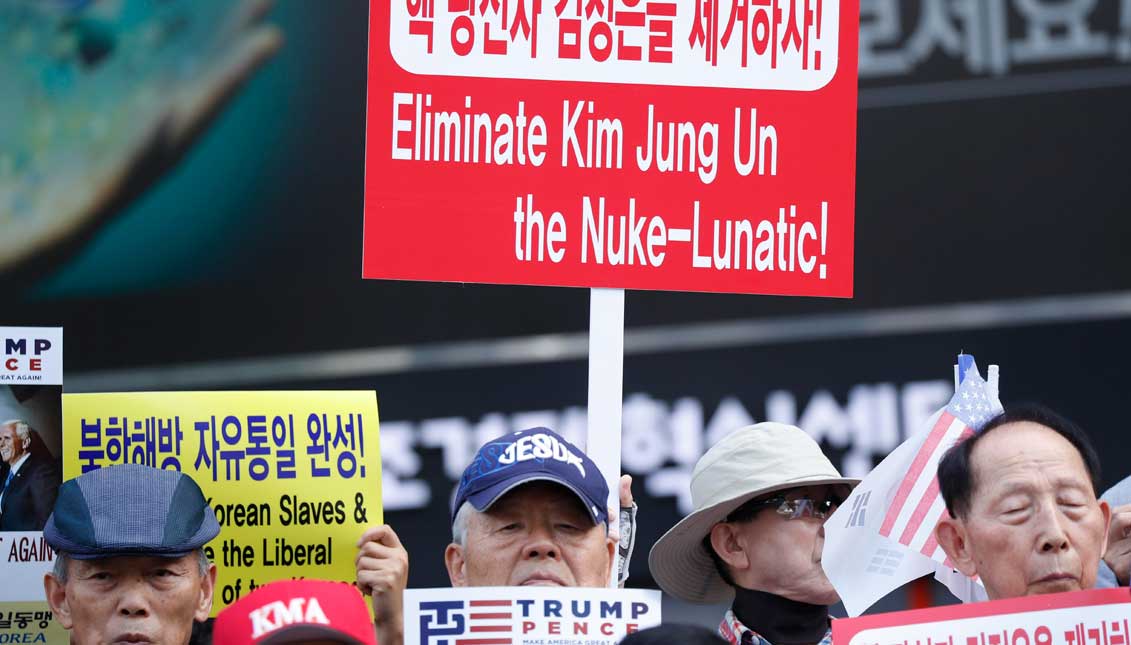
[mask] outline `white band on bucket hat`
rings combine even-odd
[[[763,422],[733,431],[709,449],[698,461],[692,472],[691,489],[693,512],[678,523],[656,542],[649,554],[649,568],[654,578],[663,590],[679,598],[695,603],[714,603],[729,599],[734,591],[719,575],[712,559],[701,543],[713,526],[722,521],[734,510],[750,499],[781,490],[805,486],[844,484],[855,486],[859,479],[842,477],[814,440],[798,427],[772,422]]]

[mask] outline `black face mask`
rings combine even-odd
[[[765,592],[735,587],[736,596],[733,605],[733,610],[739,621],[774,645],[809,645],[817,643],[823,639],[831,625],[827,606],[803,603]]]

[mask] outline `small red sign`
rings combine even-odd
[[[858,0],[370,0],[363,277],[369,278],[850,297],[852,292],[857,66]]]
[[[913,643],[920,645],[1128,645],[1131,641],[1131,593],[1126,587],[1050,594],[865,616],[857,618],[833,620],[832,641],[838,645],[887,645]]]

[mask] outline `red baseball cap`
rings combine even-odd
[[[262,586],[218,613],[214,624],[213,641],[217,645],[274,645],[286,643],[299,643],[317,639],[329,640],[356,645],[377,645],[375,627],[370,617],[364,598],[356,588],[346,583],[317,580],[292,580],[274,582]]]

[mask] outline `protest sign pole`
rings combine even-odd
[[[588,398],[586,452],[602,472],[609,487],[608,505],[614,511],[609,517],[609,530],[617,528],[619,517],[619,489],[621,446],[621,430],[623,379],[624,319],[624,289],[591,288],[590,304]],[[617,585],[618,574],[615,566],[609,584],[612,588]]]

